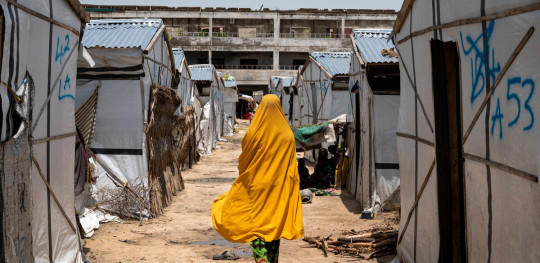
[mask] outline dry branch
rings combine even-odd
[[[323,252],[326,257],[328,252],[333,252],[337,254],[345,254],[366,259],[380,256],[395,253],[397,241],[398,231],[396,230],[384,230],[382,231],[372,230],[372,232],[364,233],[360,234],[353,231],[354,235],[344,236],[334,239],[317,237],[304,237],[304,241],[314,245],[323,251]]]

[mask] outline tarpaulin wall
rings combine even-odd
[[[352,57],[350,71],[349,90],[356,86],[358,87],[357,93],[349,92],[346,99],[351,105],[343,109],[351,113],[348,119],[352,126],[347,135],[348,143],[349,161],[350,165],[346,184],[347,188],[364,207],[378,209],[399,186],[399,170],[396,142],[397,121],[399,113],[399,95],[392,95],[374,94],[367,80],[365,69],[361,68],[357,55]]]
[[[540,113],[540,107],[535,104],[539,99],[535,86],[539,81],[540,53],[536,50],[540,44],[540,36],[530,28],[540,28],[540,7],[536,1],[434,1],[420,0],[411,5],[410,11],[395,39],[400,56],[401,86],[401,98],[398,131],[408,137],[398,136],[398,145],[401,179],[401,211],[400,234],[403,238],[398,245],[398,255],[403,262],[433,262],[438,260],[442,249],[440,242],[439,211],[435,157],[434,101],[430,39],[452,42],[457,45],[461,95],[461,130],[463,138],[464,174],[464,199],[467,259],[471,262],[499,261],[504,262],[540,262],[540,220],[540,189],[538,184],[540,143],[540,131],[534,121]],[[446,26],[409,37],[413,33],[430,27],[473,17],[461,26]],[[486,20],[483,16],[496,14],[496,20]],[[406,1],[403,10],[409,10],[408,5],[411,1]],[[532,4],[528,10],[520,8]],[[425,182],[425,188],[420,196],[420,191]],[[419,204],[413,207],[416,198]],[[503,11],[511,11],[502,16]]]
[[[76,226],[74,207],[74,154],[75,144],[74,105],[76,74],[76,64],[79,48],[79,33],[81,26],[80,18],[74,13],[72,6],[65,1],[36,1],[22,0],[13,4],[0,1],[4,20],[2,42],[1,80],[13,89],[19,88],[25,80],[26,70],[33,79],[35,87],[31,124],[32,136],[36,142],[33,146],[34,156],[47,182],[58,198],[60,207],[52,198],[36,166],[32,164],[32,187],[25,190],[31,192],[33,205],[24,209],[32,209],[32,236],[13,236],[10,253],[21,261],[50,262],[81,262],[81,257],[78,236],[71,226]],[[18,131],[12,126],[6,130],[10,124],[6,117],[7,112],[15,110],[7,101],[7,89],[3,84],[0,89],[2,100],[1,136],[4,140]],[[25,7],[53,20],[54,24],[24,11],[20,7]],[[62,215],[60,208],[67,213],[67,218]],[[25,249],[30,244],[34,249]],[[61,27],[58,22],[66,26]]]
[[[286,88],[282,87],[278,89],[280,89],[282,90],[280,98],[280,100],[284,114],[287,120],[291,119],[290,118],[290,98],[291,96],[289,92],[285,91],[285,89]]]
[[[202,154],[210,154],[213,149],[217,147],[217,142],[221,135],[220,129],[221,125],[219,127],[217,122],[222,120],[222,110],[220,113],[220,108],[222,108],[222,97],[223,93],[220,90],[216,72],[212,69],[211,74],[212,74],[210,86],[203,88],[204,91],[208,90],[208,96],[201,96],[204,102],[202,118],[200,125],[200,133],[201,137],[199,141],[199,149]]]
[[[223,128],[224,112],[223,108],[224,86],[221,84],[224,82],[218,82],[219,84],[213,91],[214,112],[213,114],[215,118],[215,131],[214,129],[215,134],[215,138],[216,138],[214,142],[216,142],[221,139],[221,137],[223,133]],[[217,147],[217,144],[214,144],[214,147]]]
[[[302,90],[300,95],[303,100],[303,106],[301,110],[303,111],[303,117],[300,125],[313,124],[332,119],[332,87],[331,89],[332,82],[331,78],[327,75],[317,66],[313,63],[309,63],[302,73],[302,79],[300,89]]]
[[[151,49],[144,53],[142,48],[103,48],[97,47],[89,48],[88,51],[96,63],[95,67],[79,74],[79,85],[80,91],[77,95],[77,106],[81,105],[98,88],[98,99],[96,117],[96,124],[94,136],[89,146],[99,160],[96,175],[97,179],[96,184],[99,188],[108,187],[113,188],[117,186],[106,174],[109,168],[114,174],[114,179],[122,183],[128,180],[129,186],[148,186],[148,152],[145,131],[148,120],[149,101],[151,86],[154,83],[170,88],[172,76],[169,53],[164,39],[161,35]],[[127,73],[120,70],[129,67],[140,69]],[[114,63],[115,68],[111,68],[110,60]],[[102,68],[109,68],[109,71],[103,71]],[[101,166],[100,162],[104,164],[107,168]]]
[[[236,122],[236,104],[238,101],[238,96],[236,88],[224,88],[224,95],[223,104],[225,119],[224,117],[223,132],[224,130],[223,136],[232,136],[234,133],[234,126]]]
[[[299,121],[301,117],[299,95],[300,94],[296,91],[298,90],[295,86],[294,88],[290,88],[295,90],[293,91],[295,92],[291,91],[291,96],[293,96],[291,112],[290,119],[290,123],[295,126],[299,126]]]
[[[179,75],[179,82],[176,88],[177,93],[181,99],[182,103],[180,109],[183,106],[190,106],[192,102],[192,99],[195,95],[194,88],[195,90],[195,83],[191,78],[191,74],[189,70],[189,67],[184,56],[175,56],[175,59],[180,59],[183,61],[175,61],[176,65],[178,65],[176,69]]]
[[[276,76],[271,76],[269,81],[268,90],[268,94],[273,94],[277,95],[276,90],[277,85],[280,79],[280,77]]]

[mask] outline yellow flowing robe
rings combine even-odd
[[[297,166],[295,140],[292,132],[285,117],[278,97],[274,95],[264,96],[242,141],[242,152],[239,158],[239,175],[229,190],[214,201],[212,208],[212,218],[214,227],[218,233],[230,242],[245,243],[260,238],[268,242],[282,238],[289,239],[296,239],[302,237],[304,233],[302,218],[302,205],[299,190],[299,178]]]

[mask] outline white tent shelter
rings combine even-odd
[[[236,80],[233,76],[226,75],[222,76],[223,80],[224,89],[223,94],[224,121],[223,126],[223,136],[232,136],[234,133],[234,126],[236,123],[236,105],[238,101],[238,96]]]
[[[82,63],[78,64],[78,91],[75,101],[76,107],[95,100],[95,110],[80,112],[78,114],[86,115],[82,120],[95,123],[93,131],[86,131],[84,135],[97,160],[96,183],[97,188],[115,188],[118,183],[123,184],[127,181],[131,186],[148,187],[148,168],[149,157],[146,131],[148,123],[150,94],[152,84],[169,87],[176,72],[175,65],[163,22],[159,19],[113,19],[109,20],[93,20],[87,24],[82,42],[97,65],[91,68]],[[85,123],[76,123],[81,127]]]
[[[310,54],[309,59],[304,66],[299,72],[298,90],[300,103],[301,118],[299,125],[312,124],[333,119],[343,114],[349,114],[347,105],[350,105],[348,87],[349,71],[351,54],[348,52],[315,52]]]
[[[293,101],[291,101],[294,95],[293,87],[296,83],[296,76],[292,77],[278,76],[271,76],[269,83],[269,94],[275,94],[280,100],[283,111],[288,121],[292,124],[292,120],[295,118],[292,118],[291,111],[294,107],[293,106]],[[299,117],[296,117],[297,122]]]
[[[537,103],[540,98],[534,87],[540,80],[540,34],[534,30],[540,28],[540,4],[536,1],[485,1],[443,0],[435,2],[406,0],[398,16],[393,33],[400,60],[401,80],[401,97],[398,130],[398,146],[401,180],[401,218],[398,242],[398,256],[404,262],[462,261],[477,262],[540,262],[540,187],[538,181],[540,162],[540,127],[534,123],[540,113]]]
[[[179,96],[182,100],[182,106],[188,106],[194,103],[198,103],[195,98],[198,93],[194,82],[191,77],[191,74],[187,60],[183,51],[181,48],[173,48],[172,50],[176,66],[175,67],[178,72],[179,81],[176,89]]]
[[[269,81],[268,90],[268,94],[276,94],[276,88],[279,81],[281,77],[279,76],[271,76]]]
[[[74,100],[76,85],[76,63],[80,48],[80,31],[86,19],[86,13],[77,0],[65,1],[61,0],[7,1],[1,0],[0,5],[2,14],[1,27],[3,32],[1,41],[0,108],[0,203],[0,262],[82,262],[82,255],[74,209],[74,161],[75,145]]]
[[[352,114],[349,119],[353,126],[348,131],[348,145],[350,169],[348,171],[347,188],[365,208],[372,208],[377,212],[384,203],[388,208],[399,203],[399,169],[396,139],[397,122],[399,114],[399,73],[398,58],[383,54],[395,47],[387,39],[392,30],[370,29],[356,29],[351,36],[353,44],[353,55],[351,60],[349,86],[351,87],[349,110]]]
[[[200,123],[202,119],[202,109],[203,105],[199,99],[199,94],[195,82],[191,76],[191,72],[184,53],[182,49],[178,48],[173,48],[173,53],[176,65],[177,70],[179,75],[179,80],[177,88],[176,88],[178,95],[182,100],[182,105],[178,108],[177,114],[181,114],[181,109],[184,106],[193,106],[195,114],[195,130],[198,131],[200,130]],[[200,135],[199,132],[196,132],[196,140],[198,141]]]
[[[195,82],[199,96],[203,99],[203,115],[200,124],[200,131],[197,139],[199,140],[199,149],[202,154],[210,154],[212,150],[217,146],[217,141],[221,135],[221,123],[220,125],[222,111],[219,111],[223,104],[221,102],[222,88],[220,91],[220,81],[213,65],[207,64],[202,64],[200,65],[190,65],[189,67],[192,74],[192,80]]]
[[[280,91],[279,97],[281,102],[282,108],[286,117],[290,124],[292,124],[295,118],[294,117],[293,109],[294,109],[293,105],[293,101],[295,89],[293,87],[296,81],[296,76],[294,77],[281,77],[276,87],[276,90]],[[298,120],[297,116],[295,120]]]

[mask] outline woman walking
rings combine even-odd
[[[302,205],[299,193],[299,180],[296,157],[295,139],[282,110],[279,98],[273,94],[264,96],[242,141],[242,152],[239,158],[239,176],[232,185],[231,189],[215,200],[212,207],[212,216],[214,227],[218,233],[230,242],[243,243],[250,242],[256,262],[274,263],[278,262],[280,238],[295,239],[302,237],[304,233],[302,218]]]

